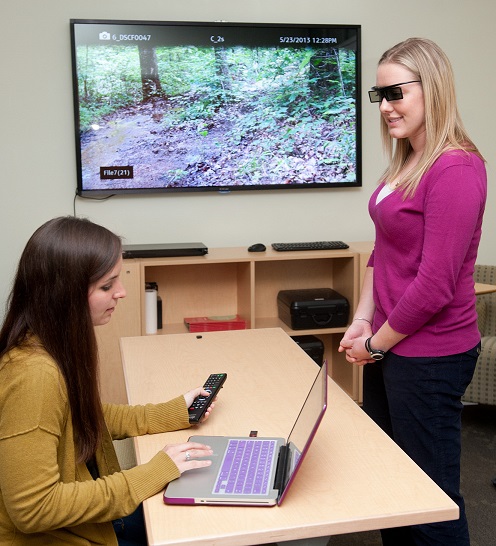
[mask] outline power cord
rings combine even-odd
[[[76,217],[76,201],[78,197],[82,199],[92,200],[97,201],[105,201],[115,196],[115,194],[111,194],[104,197],[91,197],[79,195],[78,194],[77,190],[75,191],[73,202],[73,216]]]

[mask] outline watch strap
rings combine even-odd
[[[372,336],[368,338],[367,338],[365,342],[365,349],[369,352],[370,356],[372,359],[377,361],[382,360],[385,356],[385,351],[378,349],[373,349],[371,345],[371,342]]]

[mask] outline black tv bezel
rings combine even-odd
[[[77,179],[76,195],[83,198],[92,198],[99,199],[116,196],[163,195],[184,193],[189,194],[242,192],[247,191],[277,191],[345,189],[353,189],[362,187],[362,124],[361,79],[362,74],[361,59],[361,24],[273,23],[251,22],[201,21],[169,21],[102,19],[79,19],[70,19],[71,64],[72,76]],[[356,113],[356,180],[352,182],[326,182],[299,184],[242,185],[148,188],[93,189],[83,189],[82,163],[80,139],[79,91],[76,56],[75,25],[93,25],[97,24],[123,25],[204,27],[228,27],[294,29],[348,29],[356,31],[356,95],[355,99]]]

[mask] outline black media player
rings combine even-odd
[[[196,243],[177,243],[147,244],[123,245],[123,258],[127,259],[132,258],[168,257],[193,256],[200,256],[208,254],[208,248],[202,243],[194,242]]]

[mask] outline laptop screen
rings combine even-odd
[[[289,448],[289,454],[287,465],[286,477],[279,500],[280,503],[289,485],[304,457],[321,421],[327,406],[327,361],[325,361],[317,376],[290,434],[288,438],[287,445]]]

